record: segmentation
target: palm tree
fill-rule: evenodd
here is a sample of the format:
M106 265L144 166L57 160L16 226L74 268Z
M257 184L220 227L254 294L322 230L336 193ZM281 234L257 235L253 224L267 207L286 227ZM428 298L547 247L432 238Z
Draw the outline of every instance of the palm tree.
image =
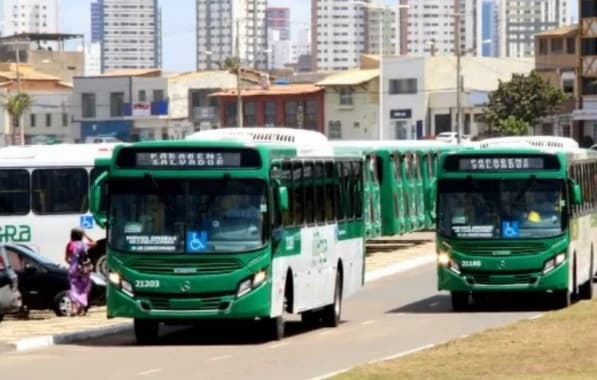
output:
M22 128L21 121L21 116L30 108L32 104L32 100L31 96L25 93L18 93L16 94L10 94L5 98L4 105L12 119L12 123L13 127L12 131L13 139L13 143L14 143L16 135L15 136L16 131L15 126ZM24 132L20 134L24 139ZM24 144L23 140L20 144Z

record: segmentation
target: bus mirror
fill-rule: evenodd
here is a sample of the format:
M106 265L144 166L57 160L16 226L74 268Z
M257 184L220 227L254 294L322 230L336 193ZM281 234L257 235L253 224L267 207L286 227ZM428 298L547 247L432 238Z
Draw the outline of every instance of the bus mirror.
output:
M572 200L573 204L578 205L582 204L582 193L580 185L578 184L574 181L572 181L572 194L573 198Z
M289 202L288 191L286 187L283 186L278 188L278 193L281 211L287 211L289 208Z
M102 210L101 204L102 200L102 192L104 191L108 173L104 172L99 176L92 185L89 196L90 202L90 211L99 227L105 228L107 221L107 215L105 210Z

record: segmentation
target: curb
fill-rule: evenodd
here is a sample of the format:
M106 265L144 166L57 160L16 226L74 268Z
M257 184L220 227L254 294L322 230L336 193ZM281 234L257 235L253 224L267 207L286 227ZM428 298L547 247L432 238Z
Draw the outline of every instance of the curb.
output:
M98 328L66 333L25 338L5 345L0 343L0 352L7 351L13 351L20 352L62 344L68 344L117 334L126 333L133 331L133 326L132 322L124 322L124 323L107 327ZM435 261L435 256L430 254L421 257L390 265L389 266L374 270L365 274L365 283L372 282L399 273L404 272Z

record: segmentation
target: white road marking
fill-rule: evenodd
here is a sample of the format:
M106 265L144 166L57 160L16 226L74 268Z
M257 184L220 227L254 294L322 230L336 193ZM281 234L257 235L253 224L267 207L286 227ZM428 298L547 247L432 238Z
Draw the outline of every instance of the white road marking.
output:
M273 349L274 349L284 346L288 345L288 343L287 342L284 342L280 343L274 344L268 347L268 348Z
M206 360L209 362L212 362L217 361L224 360L232 358L232 356L230 355L220 355L222 356L217 356Z
M376 321L374 320L368 320L363 322L362 321L361 325L368 325L376 323Z
M155 369L151 369L137 373L137 376L146 376L151 374L156 373L163 371L163 369L161 368L153 368Z
M540 315L533 316L527 319L530 320L535 320L540 318L544 316L544 314L538 314Z

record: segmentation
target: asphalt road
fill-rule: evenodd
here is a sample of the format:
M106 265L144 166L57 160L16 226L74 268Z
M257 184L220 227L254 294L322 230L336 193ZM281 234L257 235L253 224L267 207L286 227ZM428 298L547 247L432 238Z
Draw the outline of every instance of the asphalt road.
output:
M113 336L76 345L56 346L46 349L21 353L0 354L0 372L3 378L26 379L42 378L67 380L126 379L171 379L186 378L209 379L311 379L356 365L396 355L514 321L539 315L543 312L540 307L535 309L530 300L500 302L498 307L462 313L451 312L449 296L435 290L435 270L433 265L427 265L413 270L370 283L359 293L344 303L343 324L337 328L306 329L298 320L289 323L287 329L290 336L279 342L263 342L258 339L258 327L253 324L235 325L205 325L192 328L168 328L157 346L136 346L132 334Z

